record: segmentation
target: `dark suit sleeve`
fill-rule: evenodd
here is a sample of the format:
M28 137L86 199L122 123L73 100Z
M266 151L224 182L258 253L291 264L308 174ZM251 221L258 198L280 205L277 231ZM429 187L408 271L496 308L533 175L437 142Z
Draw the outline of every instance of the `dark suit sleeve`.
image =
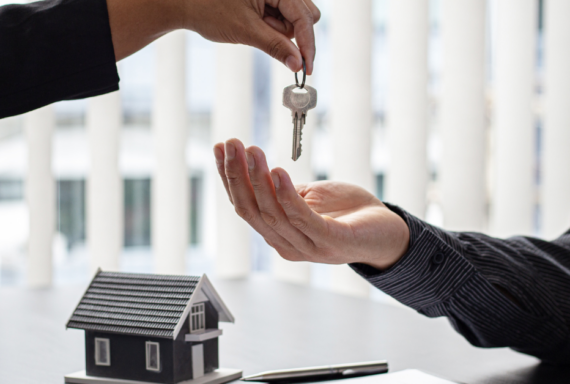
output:
M62 100L77 99L99 95L117 90L119 79L116 67L107 9L106 0L47 0L23 5L10 4L0 7L0 118L16 115Z
M410 245L407 253L391 268L382 272L364 264L352 264L352 268L376 287L424 315L431 317L447 316L454 328L473 345L483 347L509 347L520 352L536 356L547 362L558 364L570 364L570 231L551 242L529 237L516 237L505 239L493 238L479 233L449 232L428 224L397 207L389 205L390 209L399 214L406 222L410 230Z

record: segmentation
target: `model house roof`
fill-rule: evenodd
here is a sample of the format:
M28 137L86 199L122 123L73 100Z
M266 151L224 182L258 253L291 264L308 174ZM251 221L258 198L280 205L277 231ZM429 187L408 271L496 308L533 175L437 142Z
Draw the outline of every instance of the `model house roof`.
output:
M193 303L208 299L218 311L220 321L233 322L233 317L215 290L207 277L147 274L140 274L98 271L65 327L69 328L143 336L149 336L173 339L177 337L185 320L188 316Z

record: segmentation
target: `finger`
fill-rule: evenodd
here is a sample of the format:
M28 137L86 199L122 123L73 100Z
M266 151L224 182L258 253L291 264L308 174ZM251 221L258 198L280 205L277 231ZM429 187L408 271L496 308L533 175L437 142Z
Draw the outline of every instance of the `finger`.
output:
M270 26L278 32L290 39L294 38L294 27L289 21L285 20L280 20L272 16L265 16L263 20Z
M231 139L225 142L225 162L224 167L230 193L236 213L266 239L276 247L289 250L294 253L294 247L267 225L261 217L247 171L244 146L238 139Z
M265 52L266 53L284 64L293 72L297 72L302 69L302 59L301 52L297 46L286 36L273 28L263 20L257 20L252 22L256 24L252 29L252 35L246 43Z
M270 4L276 5L281 0L268 0L264 10L264 14L272 16L278 19L282 18L281 12ZM313 22L316 23L321 19L321 13L318 7L310 0L303 0L305 4L311 12L313 17Z
M303 0L266 0L267 4L278 9L283 17L293 25L295 38L301 53L306 62L307 74L311 75L313 71L313 64L315 53L315 44L313 26L314 23L313 12ZM297 72L302 69L302 62L300 61L294 65L288 66L292 71Z
M278 201L288 218L290 223L296 228L305 234L316 243L320 243L328 237L329 230L327 222L323 217L312 210L301 196L297 192L287 172L280 168L276 168L271 171L271 176L274 183Z
M314 250L314 243L304 234L290 223L288 218L276 198L274 187L270 172L268 168L264 153L259 148L251 146L246 150L246 154L249 172L250 181L253 188L260 214L265 223L290 243L295 248L304 253L312 253Z
M277 247L269 241L268 240L264 238L265 242L271 247L278 252L279 255L283 258L290 261L306 261L306 259L301 257L299 253L295 254L291 254L291 253L281 248Z
M216 164L218 172L221 178L229 199L232 204L233 203L229 189L227 178L225 174L224 160L225 156L224 149L224 143L218 143L213 147L214 155L216 160Z
M299 184L295 184L294 186L297 193L302 197L303 197L307 194L308 190L308 184L306 183L303 183Z
M295 39L297 44L306 63L307 75L311 75L313 71L313 64L316 50L315 45L315 40L313 26L315 22L313 17L313 13L311 10L303 0L280 0L277 7L286 20L292 23L294 29Z
M304 0L305 3L311 12L313 16L313 22L316 23L320 20L321 17L321 13L318 7L310 0Z

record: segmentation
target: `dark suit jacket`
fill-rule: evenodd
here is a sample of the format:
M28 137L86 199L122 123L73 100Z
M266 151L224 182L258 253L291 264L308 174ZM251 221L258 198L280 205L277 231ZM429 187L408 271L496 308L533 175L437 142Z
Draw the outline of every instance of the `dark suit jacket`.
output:
M17 115L58 101L90 97L117 90L119 79L116 67L106 4L106 0L47 0L23 5L15 4L0 7L0 118Z

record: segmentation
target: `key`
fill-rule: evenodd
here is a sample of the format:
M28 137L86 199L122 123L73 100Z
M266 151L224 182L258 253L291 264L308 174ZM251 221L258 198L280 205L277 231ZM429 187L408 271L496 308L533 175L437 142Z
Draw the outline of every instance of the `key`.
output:
M303 85L302 89L299 85L295 84L285 88L283 94L283 105L291 110L294 128L293 129L293 139L292 158L295 162L301 155L302 149L301 141L302 137L302 130L306 120L306 116L308 111L315 108L317 103L317 90L307 85Z

